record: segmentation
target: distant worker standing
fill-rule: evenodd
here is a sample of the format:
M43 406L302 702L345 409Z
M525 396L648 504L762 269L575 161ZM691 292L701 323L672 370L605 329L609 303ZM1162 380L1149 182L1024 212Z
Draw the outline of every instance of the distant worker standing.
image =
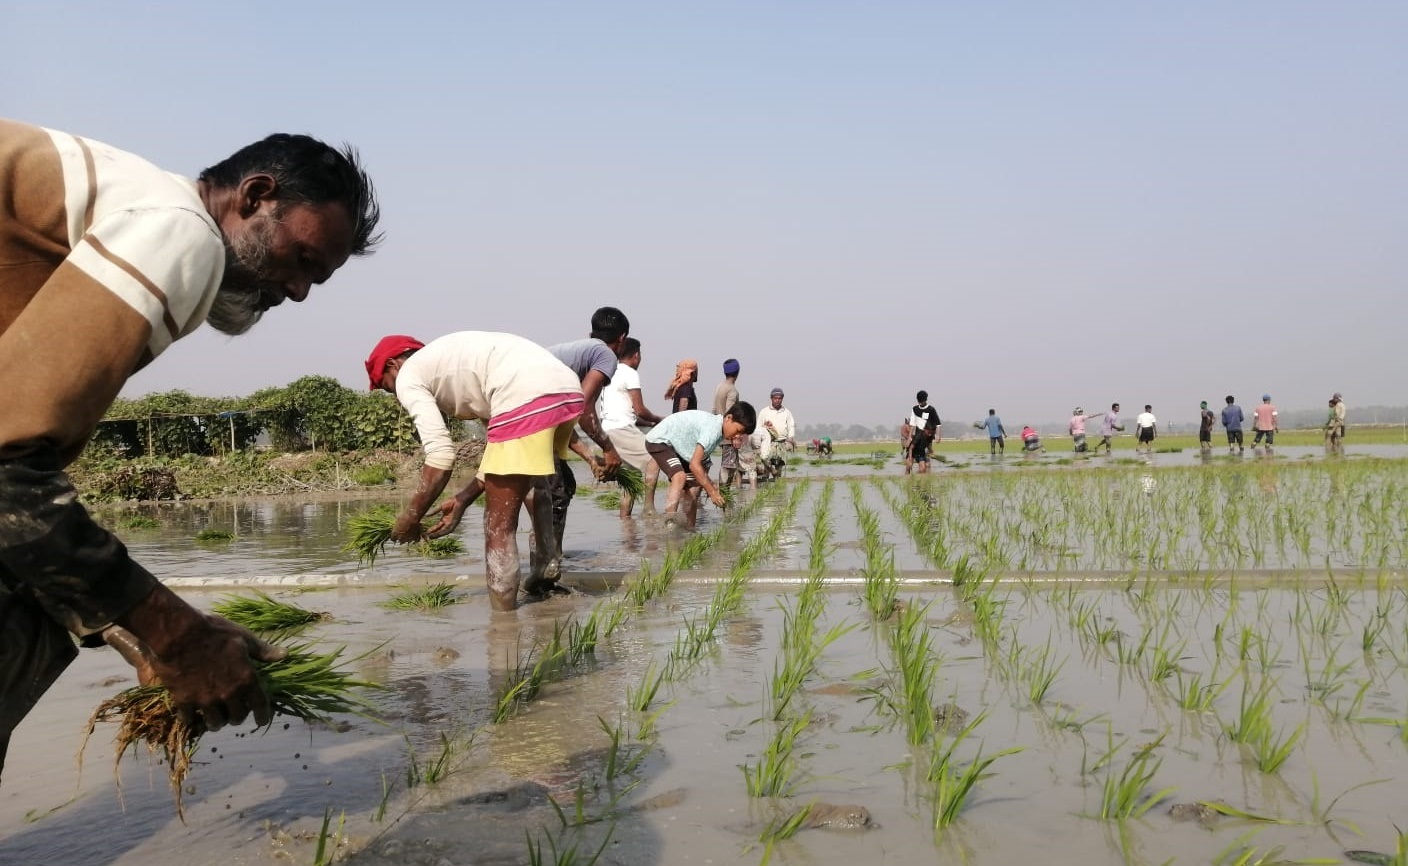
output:
M1117 432L1123 432L1124 427L1119 416L1120 404L1116 402L1111 405L1110 411L1106 413L1101 428L1101 440L1094 449L1097 454L1100 448L1104 447L1108 455L1112 450L1112 440Z
M664 397L672 401L670 413L698 409L698 401L694 386L698 378L698 363L692 359L684 359L677 364L674 377L664 393Z
M1333 453L1343 453L1343 438L1345 431L1346 408L1341 394L1336 392L1330 400L1326 431L1326 447Z
M1212 448L1211 440L1212 436L1212 430L1216 420L1206 401L1201 401L1200 406L1200 416L1199 439L1200 452L1206 454L1211 452Z
M1274 445L1275 434L1279 428L1278 413L1269 394L1262 394L1262 403L1253 410L1255 434L1252 447L1257 448L1264 438L1268 449Z
M1082 453L1088 450L1086 438L1086 422L1092 419L1102 417L1104 413L1090 414L1085 414L1081 407L1076 407L1068 423L1068 428L1073 440L1075 452Z
M919 464L919 473L923 474L929 472L930 452L933 443L939 440L941 428L941 420L935 408L929 404L927 391L921 390L916 393L917 404L912 408L908 422L912 429L909 452L906 457L905 473L909 475L915 462Z
M713 400L713 413L721 416L726 414L731 407L740 400L736 382L740 371L740 364L736 358L729 358L723 364L724 379L716 388ZM738 449L730 438L725 438L721 450L721 486L728 487L733 475L739 474L740 466Z
M795 448L795 420L790 410L783 406L784 392L780 387L770 390L770 405L757 413L757 432L761 434L759 451L760 471L774 478L780 476L783 460L781 453L784 448Z
M1143 412L1136 417L1136 431L1137 447L1147 452L1152 451L1152 444L1157 436L1157 421L1150 404L1146 404Z
M995 410L990 408L987 417L981 421L974 424L975 428L985 428L988 435L990 447L990 454L996 455L1000 452L1005 453L1005 429L999 416L996 415Z
M1221 423L1225 429L1229 448L1229 453L1233 453L1234 447L1236 453L1242 453L1244 449L1243 427L1244 421L1244 415L1242 410L1235 402L1234 396L1228 395L1225 399L1226 405L1221 412Z

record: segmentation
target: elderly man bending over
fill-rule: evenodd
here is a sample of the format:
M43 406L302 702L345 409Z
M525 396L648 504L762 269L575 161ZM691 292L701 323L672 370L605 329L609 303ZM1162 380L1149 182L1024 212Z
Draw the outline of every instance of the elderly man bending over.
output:
M158 679L169 689L178 711L213 730L253 715L257 724L268 724L272 713L255 664L281 655L246 630L190 607L129 557L124 546L88 516L65 472L130 376L203 322L227 334L245 333L269 308L288 300L300 302L352 256L368 253L376 243L379 212L369 180L351 149L337 150L306 136L276 134L242 149L190 180L165 172L141 158L93 140L11 121L0 121L0 367L8 372L0 421L0 767L12 731L76 654L74 635L87 647L109 641L136 667L143 683Z
M533 570L523 588L532 595L556 580L544 571L555 561L552 504L546 493L546 481L555 474L554 459L566 453L576 422L586 406L578 376L542 346L514 334L465 330L425 343L404 335L388 335L378 343L365 363L371 387L391 392L412 417L426 454L418 488L397 520L391 538L398 543L443 536L457 528L464 511L482 489L486 497L484 521L486 574L491 604L498 611L515 609L522 575L516 536L519 513L535 486L541 492L529 502L536 549ZM457 454L443 417L484 420L488 442L476 477L440 506L441 520L426 531L420 522L447 485Z

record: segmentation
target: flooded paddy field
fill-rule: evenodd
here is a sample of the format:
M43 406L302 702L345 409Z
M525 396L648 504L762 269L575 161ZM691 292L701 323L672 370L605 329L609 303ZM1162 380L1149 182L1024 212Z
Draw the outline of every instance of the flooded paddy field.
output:
M569 513L566 568L580 592L493 615L484 596L481 527L466 519L463 555L439 561L392 549L371 568L342 551L348 519L376 501L192 503L101 512L140 559L203 609L250 584L330 617L305 633L327 647L346 646L360 676L386 686L371 697L380 718L207 734L186 787L184 823L177 818L163 768L145 755L123 761L116 779L109 731L97 730L80 774L74 759L91 709L131 680L129 668L110 651L85 651L15 735L0 797L0 863L316 863L321 835L324 862L428 864L607 863L621 864L962 862L1004 864L1350 862L1349 852L1394 852L1408 823L1408 584L1408 461L1271 459L1187 465L1151 462L973 468L910 478L851 465L809 466L786 482L744 492L728 519L709 509L691 534L640 516L625 522L584 494ZM452 584L460 601L434 611L393 610L381 605L400 586ZM209 527L232 533L230 542L196 542Z

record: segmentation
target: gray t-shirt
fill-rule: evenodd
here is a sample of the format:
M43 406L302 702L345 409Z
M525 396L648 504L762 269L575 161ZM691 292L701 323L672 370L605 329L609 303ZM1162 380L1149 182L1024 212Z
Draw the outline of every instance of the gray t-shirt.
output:
M608 381L614 376L618 366L618 361L614 353L602 340L593 338L546 346L547 350L573 371L578 377L579 381L584 380L588 372L595 370L601 371Z
M721 415L726 414L739 400L738 390L733 380L726 378L716 388L713 404L713 413Z

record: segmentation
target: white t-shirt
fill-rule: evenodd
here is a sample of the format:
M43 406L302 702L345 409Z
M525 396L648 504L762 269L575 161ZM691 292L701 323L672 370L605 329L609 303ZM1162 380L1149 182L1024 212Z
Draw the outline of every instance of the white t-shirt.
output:
M1153 413L1149 412L1142 412L1137 416L1136 423L1137 427L1142 428L1147 428L1154 427L1156 423L1156 419Z
M607 431L636 426L637 417L629 391L641 389L641 381L638 371L627 364L621 363L611 380L599 395L597 410L602 429Z

